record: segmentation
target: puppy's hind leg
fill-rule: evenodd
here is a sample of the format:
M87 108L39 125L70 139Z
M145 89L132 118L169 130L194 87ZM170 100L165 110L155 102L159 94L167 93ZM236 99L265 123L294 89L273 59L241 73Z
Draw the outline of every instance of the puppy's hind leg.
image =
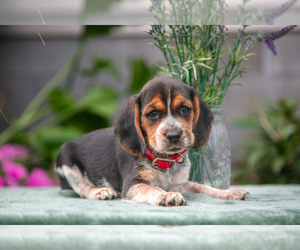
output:
M75 165L71 167L66 165L62 165L62 167L58 167L57 166L56 171L60 177L64 177L75 192L80 195L81 198L89 199L104 200L111 200L119 197L118 193L110 186L108 187L97 187L94 185L85 177L83 175L77 166Z

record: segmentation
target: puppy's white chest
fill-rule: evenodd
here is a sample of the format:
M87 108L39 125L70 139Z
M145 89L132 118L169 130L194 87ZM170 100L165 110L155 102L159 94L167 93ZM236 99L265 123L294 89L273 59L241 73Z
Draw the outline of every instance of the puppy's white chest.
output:
M176 163L171 169L165 170L160 170L156 169L151 166L150 162L148 162L143 166L145 166L145 170L144 170L147 176L146 179L150 182L149 185L162 188L166 191L170 191L174 187L182 183L187 181L189 176L190 162L187 158L186 161L182 164Z

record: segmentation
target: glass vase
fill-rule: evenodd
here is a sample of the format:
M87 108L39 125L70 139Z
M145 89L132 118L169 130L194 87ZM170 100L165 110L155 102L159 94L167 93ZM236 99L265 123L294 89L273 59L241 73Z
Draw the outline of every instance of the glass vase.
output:
M206 184L216 188L223 189L228 189L230 185L231 169L231 151L230 142L227 129L224 122L223 109L220 105L211 105L209 106L214 116L214 118L208 142L201 148L196 150L190 149L188 153L191 164L190 176L190 180L197 182L201 184Z

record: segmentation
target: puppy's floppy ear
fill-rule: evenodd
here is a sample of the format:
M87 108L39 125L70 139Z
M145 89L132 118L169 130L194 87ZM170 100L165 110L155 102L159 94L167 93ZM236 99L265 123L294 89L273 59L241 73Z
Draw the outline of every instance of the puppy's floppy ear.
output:
M130 98L118 117L115 123L115 127L114 131L122 147L129 153L136 156L144 156L146 151L145 150L145 142L140 126L140 110L139 99L138 95L135 95Z
M192 148L196 149L201 147L205 145L208 141L211 128L213 119L213 114L212 114L210 109L209 108L204 102L197 94L195 90L194 89L193 98L193 102L195 114L194 122L193 127L193 131L195 138L194 144Z

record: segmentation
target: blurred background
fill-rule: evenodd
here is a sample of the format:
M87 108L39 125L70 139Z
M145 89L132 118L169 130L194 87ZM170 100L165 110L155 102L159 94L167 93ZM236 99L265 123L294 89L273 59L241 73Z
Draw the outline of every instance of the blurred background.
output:
M53 165L62 142L75 139L84 133L100 128L112 126L116 116L130 95L137 93L143 85L157 74L158 70L153 64L164 65L164 59L160 50L145 40L154 38L148 33L150 27L142 24L149 23L149 11L141 7L150 5L145 1L102 1L84 0L51 2L51 7L47 1L27 1L5 0L1 3L0 14L0 80L0 108L3 112L0 116L0 161L2 165L0 172L0 186L37 185L53 185L57 184L53 176ZM232 146L232 184L300 183L300 57L300 32L299 28L274 42L278 53L275 57L264 43L256 43L251 52L256 53L249 59L247 73L234 82L240 85L230 87L223 104L225 120ZM299 2L291 10L276 20L277 26L252 26L253 32L261 30L280 30L284 24L297 24ZM229 33L235 34L236 27L229 26ZM229 1L232 12L237 1ZM258 4L254 2L248 6L254 8ZM231 40L227 39L226 44L231 45ZM268 0L262 4L270 6ZM120 27L108 24L122 24ZM275 1L278 5L283 1ZM36 183L37 178L42 181ZM102 24L94 26L90 24Z
M151 4L150 0L62 0L53 0L50 2L46 0L2 0L0 11L0 24L5 25L42 25L43 21L48 25L89 25L93 24L108 25L118 24L127 25L148 25L153 18L148 9ZM226 24L233 24L233 16L235 16L238 6L244 2L247 2L247 11L255 11L261 8L270 9L280 6L291 1L281 0L252 0L248 1L240 0L226 0L228 12L225 21ZM292 0L295 4L292 9L286 10L285 14L278 17L276 20L276 25L300 24L300 3ZM40 14L41 12L44 20L41 19Z
M112 126L117 114L130 95L136 92L158 72L152 63L163 64L164 60L160 51L154 46L145 41L152 38L146 31L148 26L1 26L0 37L0 107L5 115L0 117L0 140L1 144L10 142L25 145L32 154L27 165L29 170L37 166L50 170L61 144L65 141L74 139L84 133L103 127ZM297 30L276 41L278 55L274 56L264 43L257 43L251 52L256 53L249 62L250 67L241 79L236 80L242 85L231 87L225 98L224 115L232 146L233 183L299 182L299 125L300 67L300 34ZM290 131L285 132L287 136L283 146L272 140L260 124L259 112L269 113L268 106L272 106L279 120L270 125L277 131L278 122L284 127L290 125ZM261 180L255 166L271 156L261 171L271 172L269 177ZM278 169L273 169L270 162L278 156ZM6 119L12 124L17 133L10 127ZM280 180L286 170L289 175ZM255 142L263 142L263 145L256 145ZM38 30L43 39L41 40L36 30Z

